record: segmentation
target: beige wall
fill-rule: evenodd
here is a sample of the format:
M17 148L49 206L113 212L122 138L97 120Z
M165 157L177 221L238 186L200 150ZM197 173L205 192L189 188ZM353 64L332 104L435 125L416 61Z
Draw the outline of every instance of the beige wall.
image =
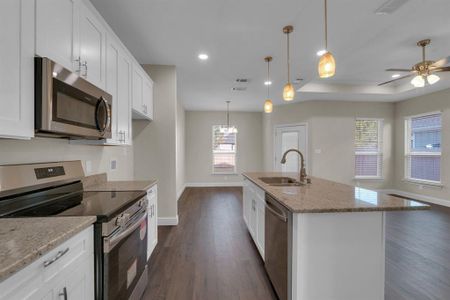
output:
M238 184L243 180L239 174L246 171L257 171L262 170L262 113L254 112L230 112L230 124L238 127L237 144L237 175L212 175L212 126L226 124L226 112L218 112L186 111L186 180L187 184L192 184L215 183L227 185L228 184Z
M275 125L299 123L308 123L308 136L309 168L311 175L347 184L364 186L372 188L387 188L393 178L393 161L392 152L393 136L394 104L390 103L355 102L329 101L310 101L306 102L276 106L272 114L264 114L263 121L264 165L265 171L273 170L273 131ZM356 117L384 118L383 149L383 180L366 180L354 182L354 143L355 121ZM315 152L320 149L321 153Z
M129 180L133 179L133 151L131 146L99 146L77 145L69 144L69 140L63 139L35 138L31 140L0 140L0 164L16 164L40 162L48 162L70 160L82 160L86 175L107 172L109 180ZM110 171L110 163L111 159L117 160L117 169ZM92 166L92 172L87 174L86 165L86 161L90 161Z
M180 100L178 100L177 107L176 130L176 185L177 198L178 200L184 190L185 182L185 111L182 105Z
M144 69L149 73L154 82L154 119L152 122L144 121L133 121L134 174L136 179L143 179L154 178L158 180L158 218L177 218L176 179L176 127L177 93L176 70L175 66L147 65L143 65Z
M450 93L450 89L442 91L396 103L395 108L395 184L395 188L399 190L439 198L450 201L449 187L450 183ZM409 183L404 181L404 134L404 117L435 111L442 111L442 138L441 177L443 187L433 187L422 185Z

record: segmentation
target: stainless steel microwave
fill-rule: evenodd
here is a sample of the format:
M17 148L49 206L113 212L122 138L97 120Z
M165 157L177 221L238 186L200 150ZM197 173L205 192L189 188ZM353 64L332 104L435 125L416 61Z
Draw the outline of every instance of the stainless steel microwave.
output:
M53 61L47 58L35 57L35 129L36 135L91 139L105 139L111 137L112 96L106 92L87 81L83 78Z

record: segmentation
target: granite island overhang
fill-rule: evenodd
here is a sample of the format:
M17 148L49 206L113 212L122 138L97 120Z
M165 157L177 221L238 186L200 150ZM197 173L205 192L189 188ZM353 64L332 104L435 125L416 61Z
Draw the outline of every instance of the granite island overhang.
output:
M304 300L314 299L353 300L380 300L384 299L385 271L385 211L400 211L408 212L429 209L428 205L419 202L408 200L362 188L334 182L311 176L311 184L296 186L274 186L263 182L260 178L267 177L290 177L298 180L298 174L274 172L244 172L244 219L264 260L266 260L264 246L272 241L265 240L261 227L267 232L269 224L264 224L264 215L261 208L254 211L258 215L253 218L246 217L249 207L246 202L250 196L265 204L265 197L269 196L287 209L291 214L288 249L288 284L287 299Z

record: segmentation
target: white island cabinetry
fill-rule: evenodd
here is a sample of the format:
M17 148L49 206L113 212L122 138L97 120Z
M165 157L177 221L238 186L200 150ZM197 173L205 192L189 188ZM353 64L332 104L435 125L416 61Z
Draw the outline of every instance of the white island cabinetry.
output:
M247 179L244 179L243 194L243 214L244 220L251 235L263 260L265 259L264 255L265 239L265 192L257 186Z

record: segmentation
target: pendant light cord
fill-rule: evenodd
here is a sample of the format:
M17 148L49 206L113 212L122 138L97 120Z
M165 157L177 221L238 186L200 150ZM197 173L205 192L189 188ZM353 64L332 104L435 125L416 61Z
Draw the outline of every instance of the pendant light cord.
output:
M328 41L327 26L328 28L327 23L327 0L324 0L324 9L325 25L325 50L329 51L328 50L328 45L327 43Z
M230 127L229 122L229 105L230 101L227 101L227 129L229 130Z
M267 64L267 97L269 100L270 96L270 62L268 59Z
M290 42L289 37L290 33L287 33L287 61L288 83L290 83Z

